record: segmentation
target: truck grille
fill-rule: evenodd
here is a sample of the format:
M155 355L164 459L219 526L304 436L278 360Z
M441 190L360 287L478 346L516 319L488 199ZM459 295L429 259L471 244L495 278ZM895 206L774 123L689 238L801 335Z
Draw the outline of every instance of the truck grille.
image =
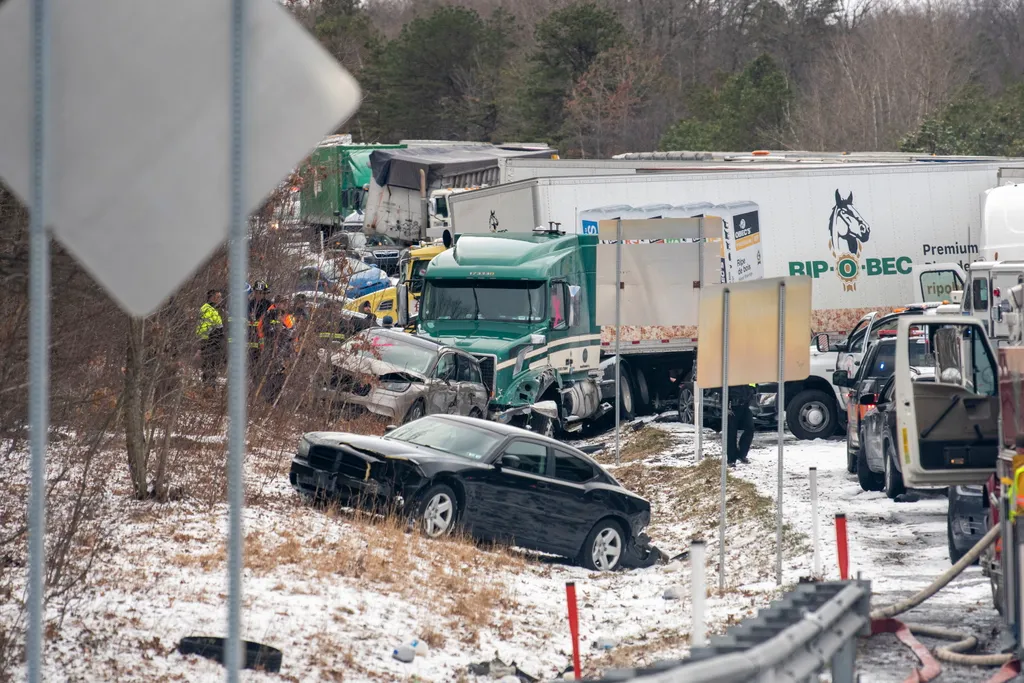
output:
M493 397L495 393L496 356L485 354L474 354L480 363L483 382L486 387L491 397Z
M336 450L325 446L315 445L310 448L308 456L308 460L310 467L320 470L332 472L335 470L337 456L338 454Z

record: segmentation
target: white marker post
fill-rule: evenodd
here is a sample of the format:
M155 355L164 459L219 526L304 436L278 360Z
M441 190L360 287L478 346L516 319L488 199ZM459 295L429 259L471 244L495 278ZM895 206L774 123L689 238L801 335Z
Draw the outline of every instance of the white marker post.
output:
M812 520L812 542L813 564L813 577L817 578L821 578L821 564L819 534L818 499L817 490L817 474L816 467L809 467L809 482Z
M703 540L695 540L691 542L690 553L691 575L691 595L692 614L691 647L703 647L707 645L706 612L706 546Z

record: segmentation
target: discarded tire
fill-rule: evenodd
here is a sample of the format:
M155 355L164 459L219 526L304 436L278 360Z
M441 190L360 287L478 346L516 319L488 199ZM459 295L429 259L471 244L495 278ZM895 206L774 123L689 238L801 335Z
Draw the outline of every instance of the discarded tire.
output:
M250 641L242 641L244 652L244 658L242 668L278 673L282 663L282 651L273 647ZM221 637L190 636L182 638L178 645L178 651L183 655L195 654L224 664L225 638Z

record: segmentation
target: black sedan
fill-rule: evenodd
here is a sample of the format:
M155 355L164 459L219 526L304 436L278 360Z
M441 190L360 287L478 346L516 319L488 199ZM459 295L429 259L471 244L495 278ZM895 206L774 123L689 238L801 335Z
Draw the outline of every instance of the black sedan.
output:
M431 415L391 430L383 437L333 432L315 432L304 435L291 465L290 484L303 495L341 499L343 503L395 510L415 521L426 535L439 538L459 527L480 540L502 542L570 558L593 570L608 571L624 566L650 566L660 556L642 532L650 520L650 503L627 490L582 452L534 432L479 419L448 415Z

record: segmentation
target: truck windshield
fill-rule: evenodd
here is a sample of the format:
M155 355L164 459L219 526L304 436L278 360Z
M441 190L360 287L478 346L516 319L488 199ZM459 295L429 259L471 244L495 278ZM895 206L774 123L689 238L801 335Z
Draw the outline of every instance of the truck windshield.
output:
M428 280L426 284L424 303L419 314L422 320L485 320L498 321L541 322L546 318L545 282L513 281L456 281Z

